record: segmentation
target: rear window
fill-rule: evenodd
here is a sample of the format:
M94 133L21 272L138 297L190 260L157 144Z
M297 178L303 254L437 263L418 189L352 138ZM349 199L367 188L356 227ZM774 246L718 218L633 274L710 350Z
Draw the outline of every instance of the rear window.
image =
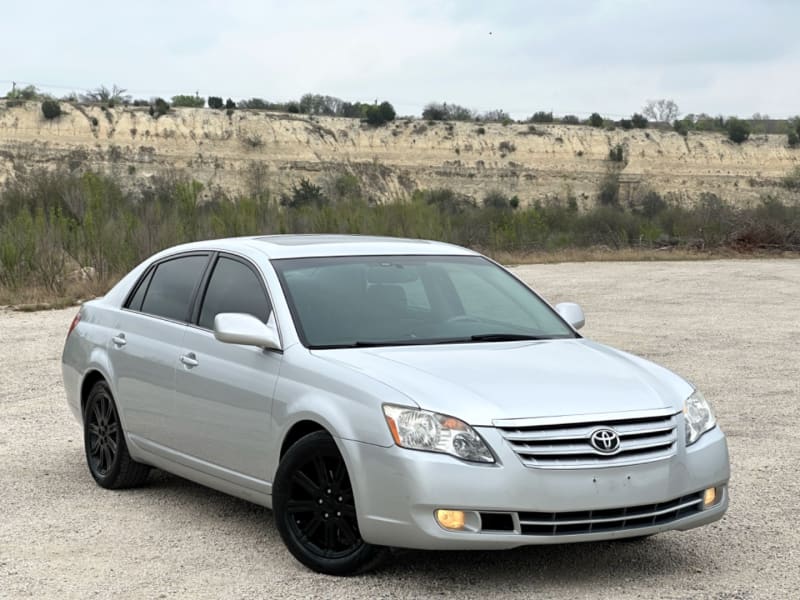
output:
M143 300L141 306L141 312L178 321L187 321L192 296L202 276L208 260L208 255L192 255L173 259L160 263L153 272ZM139 294L138 289L134 297Z

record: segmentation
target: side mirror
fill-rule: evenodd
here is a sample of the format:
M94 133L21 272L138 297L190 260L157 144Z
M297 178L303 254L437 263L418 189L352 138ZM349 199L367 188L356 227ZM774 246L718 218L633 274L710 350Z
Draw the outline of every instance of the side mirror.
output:
M579 304L568 302L556 304L555 309L561 317L569 323L573 328L577 330L581 328L585 325L585 316L583 311Z
M216 339L224 343L248 345L277 350L281 350L278 333L275 327L265 324L255 317L249 314L239 313L218 313L214 320L214 335Z

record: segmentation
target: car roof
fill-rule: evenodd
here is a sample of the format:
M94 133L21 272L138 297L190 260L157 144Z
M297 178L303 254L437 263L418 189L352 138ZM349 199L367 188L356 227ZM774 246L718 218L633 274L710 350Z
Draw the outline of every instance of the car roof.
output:
M375 236L320 234L286 234L219 239L187 244L174 248L170 248L170 252L198 250L225 250L247 254L258 252L265 255L270 259L335 256L404 255L477 255L474 251L458 246L441 242L425 240Z

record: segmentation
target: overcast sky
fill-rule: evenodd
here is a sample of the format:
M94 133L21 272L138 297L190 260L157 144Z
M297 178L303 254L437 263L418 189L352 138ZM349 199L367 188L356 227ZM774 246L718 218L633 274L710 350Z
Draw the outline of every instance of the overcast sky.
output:
M449 101L480 110L503 109L520 119L538 110L584 115L596 111L608 116L627 116L651 98L673 98L684 112L749 116L756 112L782 118L800 113L800 0L677 0L653 2L645 0L397 0L393 2L345 0L310 1L300 0L136 0L129 2L70 0L7 1L0 27L0 88L10 89L11 81L30 82L59 95L117 83L136 97L190 93L286 101L311 91L354 101L390 100L400 114L418 114L429 101Z

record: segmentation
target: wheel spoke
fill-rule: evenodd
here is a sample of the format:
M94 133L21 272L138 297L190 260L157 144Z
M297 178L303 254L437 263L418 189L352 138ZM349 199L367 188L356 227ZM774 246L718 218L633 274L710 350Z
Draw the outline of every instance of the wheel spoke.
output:
M318 483L320 487L324 487L329 486L330 482L330 476L324 461L321 456L316 456L312 462L317 474Z
M95 455L100 447L100 438L97 436L93 436L95 437L90 437L90 452L94 455Z
M306 501L290 500L287 504L287 512L291 514L298 513L311 512L315 512L319 509L319 505L313 501Z
M346 467L343 460L340 460L337 464L336 468L333 474L333 482L336 487L341 490L344 484L347 479L347 472Z
M109 437L114 436L115 438L118 431L118 423L114 422L108 425L106 430Z
M95 436L99 436L99 425L98 425L94 423L90 423L88 426L90 433Z
M107 440L107 445L110 449L111 455L113 457L115 457L117 452L117 442L113 439L109 437Z
M296 483L310 494L314 495L318 495L321 491L320 487L314 482L304 473L301 471L296 471L292 478L293 483Z
M324 524L324 550L333 550L335 546L336 541L335 536L335 525L332 520L327 520Z
M103 422L102 416L101 409L97 402L95 402L92 406L93 412L95 419L95 423L99 425Z
M106 397L103 398L104 406L104 417L106 424L111 424L113 416L113 405L110 399Z
M319 527L323 522L322 518L317 514L303 529L302 533L308 541L315 534Z
M112 459L110 448L107 446L103 448L102 454L103 452L104 462L105 468L101 469L104 471L108 471L111 467Z
M340 538L343 544L347 546L351 546L358 541L358 536L348 522L344 519L339 519L338 526L340 534Z

